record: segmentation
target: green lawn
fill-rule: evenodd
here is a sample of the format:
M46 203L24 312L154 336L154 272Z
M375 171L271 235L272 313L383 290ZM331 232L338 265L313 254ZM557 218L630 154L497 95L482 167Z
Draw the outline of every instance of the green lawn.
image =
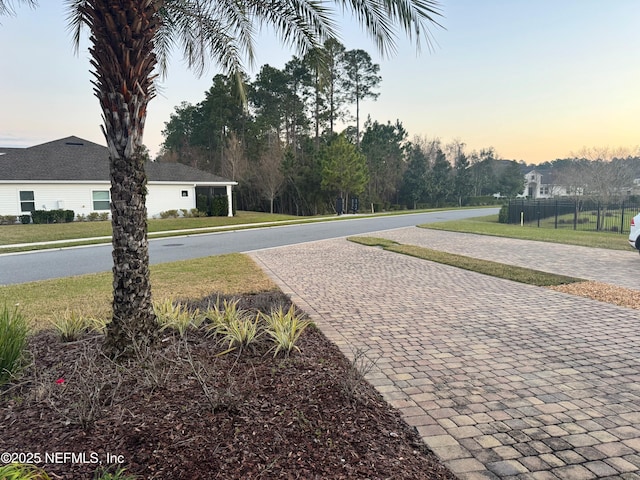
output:
M577 231L570 229L539 228L535 226L528 226L510 225L498 223L496 215L478 217L471 219L442 222L420 225L418 227L442 230L523 239L601 248L605 248L617 250L629 250L627 235L609 232Z
M0 226L0 246L13 244L101 237L109 237L111 233L111 221L97 221L95 222L78 222L54 224L4 225ZM311 218L286 215L240 211L233 217L205 217L161 219L149 219L148 224L149 233L154 232L229 226L267 222L289 221L294 220L300 221Z
M215 292L226 293L246 293L273 290L276 286L249 257L241 254L230 254L150 266L153 296L154 300L200 298ZM90 317L109 318L110 306L112 295L112 273L107 272L98 274L93 274L14 285L0 286L0 305L5 303L10 306L18 304L21 310L29 320L33 329L38 330L49 326L51 320L68 309Z

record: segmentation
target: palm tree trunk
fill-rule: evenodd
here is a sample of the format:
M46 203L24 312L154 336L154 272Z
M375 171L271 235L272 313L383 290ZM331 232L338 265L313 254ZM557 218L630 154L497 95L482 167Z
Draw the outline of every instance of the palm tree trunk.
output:
M146 0L134 0L115 2L111 0L89 0L81 7L90 27L92 44L90 52L95 69L94 92L99 100L103 115L103 130L110 154L113 263L113 316L107 330L104 350L113 357L131 353L137 348L154 342L157 334L157 322L152 308L147 234L146 177L141 149L148 102L154 97L153 72L156 62L153 39L159 23L157 2Z
M147 210L145 205L146 189L146 177L142 155L135 154L131 157L111 158L111 197L113 261L113 316L107 330L107 336L104 348L111 356L131 353L136 348L153 343L156 338L157 326L152 304L150 279L147 228Z

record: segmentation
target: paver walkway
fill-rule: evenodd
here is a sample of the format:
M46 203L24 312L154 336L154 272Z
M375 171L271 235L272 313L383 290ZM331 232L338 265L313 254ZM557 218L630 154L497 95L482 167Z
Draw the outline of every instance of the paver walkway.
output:
M377 362L368 378L391 404L399 409L408 423L416 427L425 442L461 479L640 479L640 311L629 309L491 277L336 239L255 252L251 254L338 347L350 358L356 348L365 351L368 358ZM500 254L504 258L511 255L514 243L502 244ZM412 229L402 229L385 234L421 236ZM555 245L545 246L546 254L552 256ZM631 250L629 262L640 262Z
M634 289L640 288L639 274L640 260L638 252L630 248L624 251L593 248L514 239L417 228L403 228L368 234L397 241L406 244L417 245L442 251L530 268L612 284Z

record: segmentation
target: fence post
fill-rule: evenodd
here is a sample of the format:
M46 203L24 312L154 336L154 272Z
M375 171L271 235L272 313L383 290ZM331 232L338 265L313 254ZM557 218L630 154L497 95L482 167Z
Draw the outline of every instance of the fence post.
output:
M624 200L622 200L621 205L621 216L620 233L623 234L624 232L624 218L625 208L625 204Z
M600 231L601 229L601 221L600 216L601 210L600 206L600 202L598 199L597 206L597 220L596 231Z
M554 225L556 230L558 227L558 201L556 198L555 205L555 220Z
M573 224L574 228L574 231L577 230L577 226L578 208L578 201L576 198L574 201L574 220Z

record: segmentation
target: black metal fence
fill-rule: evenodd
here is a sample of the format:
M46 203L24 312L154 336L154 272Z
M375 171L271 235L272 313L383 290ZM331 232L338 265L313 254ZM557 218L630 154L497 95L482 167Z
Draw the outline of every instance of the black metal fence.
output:
M591 199L543 199L539 200L515 199L502 207L499 219L500 223L520 224L545 228L564 228L576 230L628 233L630 220L640 212L640 202L626 200L612 201L605 203Z

